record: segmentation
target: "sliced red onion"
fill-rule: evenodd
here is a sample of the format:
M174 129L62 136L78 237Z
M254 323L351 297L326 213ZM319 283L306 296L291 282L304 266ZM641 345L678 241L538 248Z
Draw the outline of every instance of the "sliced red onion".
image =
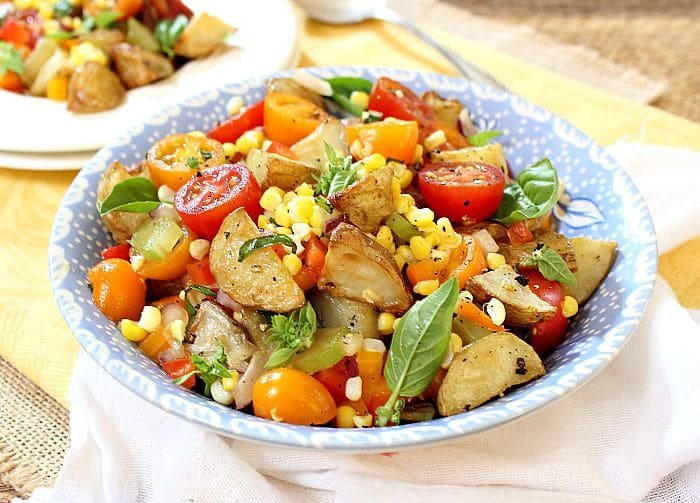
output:
M346 214L341 214L341 215L328 221L326 224L324 232L326 234L328 234L340 224L348 221L346 216L344 215Z
M471 119L469 110L467 108L463 108L459 114L458 122L461 133L466 136L473 136L477 131Z
M252 400L253 391L253 387L258 378L266 371L264 366L267 360L267 356L265 352L261 351L257 351L252 355L247 368L241 377L234 392L234 397L236 408L240 410L250 404Z
M345 365L345 371L348 378L356 377L359 376L359 365L355 356L351 356L344 359Z
M180 359L187 358L188 354L180 343L176 346L173 346L163 351L158 355L158 359L161 364Z
M233 311L239 311L244 307L238 303L234 300L226 293L220 288L217 290L216 302L222 306L232 310Z

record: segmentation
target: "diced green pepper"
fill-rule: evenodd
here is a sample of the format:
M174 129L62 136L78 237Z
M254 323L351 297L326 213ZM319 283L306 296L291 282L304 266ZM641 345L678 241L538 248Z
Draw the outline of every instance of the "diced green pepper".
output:
M166 218L162 218L155 220L148 220L138 228L132 237L131 244L140 254L147 259L156 261L165 259L174 248L183 235L183 231L178 224Z
M386 224L398 238L408 242L412 237L421 235L420 234L419 230L404 217L398 213L394 213L387 218Z
M294 356L291 361L291 365L307 373L311 374L331 367L338 363L344 356L343 349L343 336L349 333L348 328L343 327L339 328L325 328L319 329L316 333L312 344L310 348Z
M493 333L492 331L486 328L482 327L463 317L458 315L453 321L452 329L454 333L460 336L465 346L482 338Z

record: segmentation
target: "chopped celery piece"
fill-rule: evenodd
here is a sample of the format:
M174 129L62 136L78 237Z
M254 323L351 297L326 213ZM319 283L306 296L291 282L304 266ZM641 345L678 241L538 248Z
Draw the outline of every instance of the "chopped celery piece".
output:
M460 336L465 346L482 338L493 333L491 330L482 327L459 315L454 318L452 328L453 332Z
M127 31L126 38L127 42L140 47L151 52L160 53L160 46L152 31L134 18L130 17L127 22Z
M182 229L173 221L166 218L160 218L155 220L148 220L138 228L132 237L131 244L145 259L157 261L162 260L170 254L183 235Z
M412 237L421 235L417 228L404 217L398 213L394 213L387 218L386 224L397 237L405 241L409 241Z
M311 374L331 367L338 363L344 356L343 349L343 336L350 332L346 327L339 328L323 328L318 330L315 335L311 347L303 352L298 354L292 359L291 364L295 367L304 372Z

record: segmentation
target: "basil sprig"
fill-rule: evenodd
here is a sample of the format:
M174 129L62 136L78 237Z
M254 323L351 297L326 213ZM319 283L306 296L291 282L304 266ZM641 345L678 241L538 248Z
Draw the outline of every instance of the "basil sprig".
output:
M157 208L162 203L158 198L156 186L149 179L138 177L134 177L123 181L115 185L108 197L105 199L99 209L100 215L103 216L113 211L120 211L134 213L147 213Z
M310 348L313 341L313 337L317 330L317 319L316 314L311 304L307 302L304 306L287 316L279 314L272 316L271 321L270 335L267 341L278 344L275 350L271 355L265 365L266 368L276 368L285 364L298 352Z
M188 18L185 15L181 14L174 19L167 19L159 21L154 28L154 35L160 46L162 52L169 57L174 57L174 53L173 48L185 29L189 22Z
M324 142L325 153L328 160L328 169L318 177L318 181L315 187L315 192L317 195L330 196L344 189L356 181L359 164L356 166L352 165L352 156L342 157L338 156L334 148L326 142Z
M4 76L7 71L11 71L20 74L24 71L24 62L21 55L17 49L9 43L0 41L0 77Z
M526 168L518 174L516 181L505 187L502 201L493 217L493 219L503 224L508 225L528 219L538 218L547 214L555 205L558 197L559 178L555 169L549 158L545 158Z
M476 147L482 147L486 145L493 139L503 134L501 131L480 131L473 135L466 137L472 145Z
M172 381L178 385L183 383L193 375L199 376L205 384L204 392L205 396L211 397L211 385L220 378L230 378L231 374L227 367L227 358L223 346L217 338L216 341L218 348L217 353L211 361L206 360L198 355L195 354L191 355L191 360L196 370L188 373Z
M296 253L297 247L296 243L288 235L280 234L273 234L250 239L244 242L242 246L239 248L238 261L241 262L255 251L278 244L289 246L292 248L292 253Z
M114 25L123 15L121 12L109 10L99 13L95 18L95 23L98 28L108 28Z
M542 275L547 279L569 285L576 285L576 279L561 256L555 251L543 245L534 250L531 257L519 264L524 267L536 266Z
M365 109L351 102L349 98L352 92L359 91L370 94L372 87L372 82L366 79L358 77L341 77L325 79L331 86L333 93L331 98L343 108L356 116L360 117Z
M386 403L377 409L376 426L386 426L389 421L398 425L404 402L397 397L401 396L414 397L425 391L435 377L450 342L453 314L458 299L459 289L457 280L453 276L429 296L415 303L400 320L394 333L384 369L384 376L392 393Z

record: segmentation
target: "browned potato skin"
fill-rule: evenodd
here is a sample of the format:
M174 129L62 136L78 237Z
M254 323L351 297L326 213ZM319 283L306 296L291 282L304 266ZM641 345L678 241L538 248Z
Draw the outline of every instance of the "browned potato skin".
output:
M112 55L117 73L124 84L128 89L143 86L168 77L174 73L174 67L170 60L162 55L153 53L144 49L125 42L114 45L112 51Z
M125 35L122 31L117 29L98 28L90 32L81 36L79 40L91 43L97 47L109 57L111 54L114 46L125 41Z
M294 280L290 273L271 248L264 248L253 253L241 262L238 261L238 251L245 241L263 235L242 207L234 211L225 219L211 244L210 255L210 269L221 289L237 302L245 306L261 310L285 313L301 307L305 302L304 293Z
M273 78L266 81L266 91L269 93L278 93L294 95L310 101L319 107L323 107L323 102L322 97L318 94L305 88L291 78Z
M548 248L557 252L566 263L569 269L574 273L577 269L577 265L576 256L571 241L565 236L561 234L552 232L548 232L535 237L534 241L518 245L504 244L500 246L499 252L505 256L506 263L514 267L518 264L530 258L538 245L544 245Z
M596 240L583 237L571 238L572 246L578 262L578 269L574 274L577 281L575 285L564 285L565 294L574 297L579 304L583 304L592 294L606 276L615 259L617 243L608 241Z
M428 91L423 94L422 98L426 103L434 112L438 121L443 122L458 130L460 129L459 124L459 117L461 110L465 108L462 103L455 99L448 99L442 98L439 94L434 91ZM476 131L472 123L472 130L464 132L467 135L474 135Z
M350 155L345 128L342 123L334 117L328 117L310 134L293 145L291 147L292 152L297 156L299 160L317 167L326 171L328 160L325 153L325 142L333 147L339 155L344 157Z
M460 149L447 151L435 151L430 153L430 159L432 163L441 162L462 162L467 163L471 162L491 164L503 171L506 177L506 181L508 181L508 165L501 144L497 143L491 143L482 147L467 147Z
M309 296L309 300L314 308L322 327L336 327L340 326L347 327L351 332L360 333L366 338L379 338L377 323L378 315L377 310L367 303L332 295L327 291L313 290Z
M124 99L126 91L116 74L107 68L95 62L86 62L73 71L68 88L68 109L77 113L92 113L112 109L121 104Z
M333 295L365 302L382 310L396 314L402 314L411 306L413 298L403 279L392 255L383 247L355 226L341 222L332 233L321 277L318 284L319 289L326 290Z
M354 183L343 190L333 195L329 198L336 209L347 215L351 222L364 232L376 233L382 224L394 211L393 198L391 188L392 171L386 166L371 173L366 177Z
M509 266L505 265L495 270L470 278L466 287L473 295L475 300L481 303L486 302L495 297L504 304L506 312L506 324L511 326L528 327L545 320L553 318L556 313L556 308L536 296L528 286L523 286L514 279L519 275Z
M221 45L224 39L227 35L236 31L236 29L222 21L222 20L205 12L197 14L192 18L173 48L175 54L192 59L200 58L208 55Z
M251 149L246 159L246 165L253 174L263 190L271 186L277 186L286 191L292 191L302 183L315 184L315 176L320 171L312 166L303 162L295 160L276 154L256 149Z
M540 358L531 346L512 334L506 332L488 335L460 349L454 356L451 364L438 392L437 403L440 415L449 416L473 409L497 396L502 396L510 388L544 375L545 369Z
M101 217L106 228L110 232L117 243L124 243L132 236L135 231L143 222L149 218L147 214L122 212L116 211L107 214ZM98 184L97 193L97 205L98 209L109 195L117 184L127 179L138 176L144 177L148 178L146 170L140 165L131 170L118 161L113 161L108 167L102 175Z

